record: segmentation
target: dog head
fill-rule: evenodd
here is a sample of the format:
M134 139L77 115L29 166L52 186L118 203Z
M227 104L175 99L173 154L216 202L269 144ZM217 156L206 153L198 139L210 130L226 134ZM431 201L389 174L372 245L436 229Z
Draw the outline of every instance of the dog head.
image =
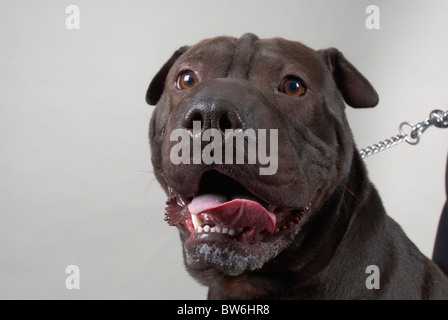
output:
M274 268L286 270L292 256L297 257L308 251L300 265L304 266L317 258L308 249L312 237L321 229L332 230L336 217L327 212L334 195L347 179L356 153L352 136L344 113L345 103L356 108L374 107L378 102L378 96L367 80L335 49L314 51L300 43L277 38L271 39L258 39L254 34L246 34L240 38L222 37L205 40L191 47L182 47L174 53L152 80L147 92L146 101L156 107L151 118L149 135L155 176L168 193L166 220L180 230L186 267L193 276L211 287L215 281L225 281L229 291L250 295L258 276ZM237 140L229 132L241 132L246 134L245 143L227 146L226 142ZM268 153L273 158L269 168L265 160ZM327 235L321 242L324 247L331 239ZM243 148L243 159L237 159L237 152ZM173 162L173 155L181 157ZM200 157L208 154L207 161ZM255 141L251 148L251 139Z

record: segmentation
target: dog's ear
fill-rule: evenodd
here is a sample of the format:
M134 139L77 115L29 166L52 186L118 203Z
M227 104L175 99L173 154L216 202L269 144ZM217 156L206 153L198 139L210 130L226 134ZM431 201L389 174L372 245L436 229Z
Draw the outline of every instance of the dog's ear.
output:
M334 80L346 103L350 106L356 108L368 108L376 106L379 102L379 98L374 88L364 76L349 62L346 59L341 52L334 48L328 48L330 49L320 50L322 57L332 73Z
M146 93L146 102L150 105L156 105L162 94L164 89L166 77L170 69L178 58L190 47L184 46L175 51L168 61L164 64L157 74L155 75L150 84Z

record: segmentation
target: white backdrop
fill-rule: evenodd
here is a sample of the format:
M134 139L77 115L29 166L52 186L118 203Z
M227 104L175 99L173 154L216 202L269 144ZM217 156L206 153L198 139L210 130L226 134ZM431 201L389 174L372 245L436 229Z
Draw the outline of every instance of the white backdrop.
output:
M433 108L448 109L447 97L448 77L447 1L341 1L255 0L213 1L201 0L179 1L106 0L34 1L2 0L0 7L0 298L55 299L204 299L207 290L191 279L184 269L178 232L163 221L165 195L153 176L147 136L149 117L153 109L144 102L145 91L152 77L175 49L186 44L193 44L204 38L220 35L239 36L250 31L263 38L277 36L300 41L316 49L336 46L372 83L380 95L380 105L373 110L347 110L357 144L363 147L396 134L401 121L422 121ZM366 160L372 180L379 190L389 214L400 223L408 235L425 255L431 255L438 221L445 200L444 183L448 130L428 129L418 147L403 145ZM376 4L380 10L380 30L368 30L365 26L366 6ZM67 290L65 267L73 264L80 267L80 290ZM80 30L66 29L66 7L75 4L80 10Z

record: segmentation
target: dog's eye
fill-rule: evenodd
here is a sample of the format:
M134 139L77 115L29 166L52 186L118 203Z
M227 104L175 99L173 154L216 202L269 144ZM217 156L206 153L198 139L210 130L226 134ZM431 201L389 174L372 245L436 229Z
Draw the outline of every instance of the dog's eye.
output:
M190 70L187 70L182 72L179 76L177 81L177 85L178 89L182 89L182 90L186 89L190 89L196 86L198 82L198 78L194 72Z
M291 96L300 96L304 94L306 90L305 86L302 81L302 80L294 76L288 76L282 81L278 89L281 92Z

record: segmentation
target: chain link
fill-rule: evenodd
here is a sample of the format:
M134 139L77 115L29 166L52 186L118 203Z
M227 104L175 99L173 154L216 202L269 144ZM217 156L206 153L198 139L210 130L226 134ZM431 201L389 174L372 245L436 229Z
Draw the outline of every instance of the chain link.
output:
M359 152L361 156L361 158L365 158L399 144L404 141L412 145L418 144L420 140L420 136L424 133L427 128L431 126L434 126L438 128L448 128L448 111L437 110L433 110L430 114L428 118L423 121L416 124L415 125L409 122L404 122L400 124L399 131L400 133L396 136L390 138L368 147L360 150ZM405 132L405 128L406 126L410 127L410 131L407 135Z

